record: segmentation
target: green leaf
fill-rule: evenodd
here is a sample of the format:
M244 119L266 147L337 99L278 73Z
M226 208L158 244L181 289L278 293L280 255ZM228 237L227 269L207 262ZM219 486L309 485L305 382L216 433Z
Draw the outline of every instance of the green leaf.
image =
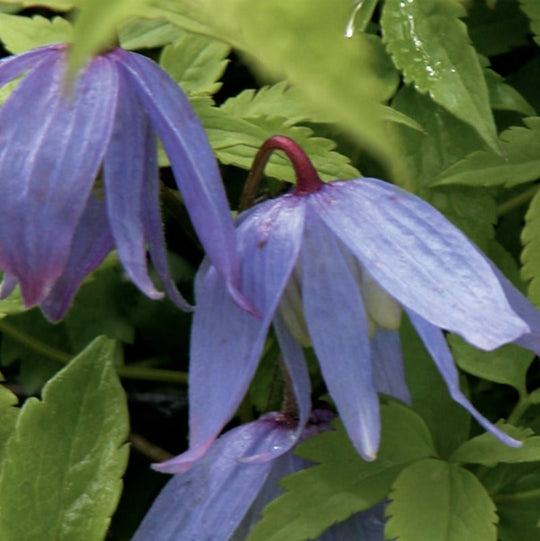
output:
M429 96L420 94L411 86L404 86L397 94L392 104L395 109L407 115L417 121L423 128L422 132L412 130L405 127L399 127L400 137L398 148L408 161L408 166L415 184L407 187L412 191L417 192L420 187L432 184L435 177L455 162L465 157L474 149L484 148L483 142L476 132L472 127L458 119L441 106L435 103Z
M494 225L497 220L497 213L496 202L493 196L485 190L457 186L451 187L435 187L419 191L419 195L445 215L448 219L468 236L477 246L486 251L494 236Z
M238 118L230 114L227 109L213 107L209 99L192 99L192 104L206 131L211 144L220 162L250 169L257 151L261 145L268 137L278 134L291 137L301 146L309 156L322 179L327 180L358 178L360 174L350 163L347 157L333 150L336 146L334 142L328 139L313 136L313 132L310 128L290 125L285 117L277 116L270 117L258 115L252 117ZM275 152L264 172L270 176L291 182L295 182L295 176L289 159ZM240 102L232 108L235 113L240 112Z
M400 541L417 541L421 539L443 541L461 541L468 540L497 541L495 506L483 486L473 474L457 465L433 459L423 459L409 466L402 471L393 486L386 513L389 518L385 531L385 538L390 539L399 538Z
M525 46L529 43L529 31L526 18L519 8L518 2L501 0L496 2L496 6L488 6L487 2L477 1L467 4L468 15L465 21L469 30L470 35L475 46L479 52L487 56L495 56L509 51L516 47Z
M7 50L14 54L18 54L27 50L52 43L63 42L71 42L73 38L72 26L68 21L61 17L55 17L50 20L38 15L31 17L12 15L0 13L0 37Z
M521 234L521 239L524 247L521 256L523 265L521 270L522 278L529 282L528 287L528 298L538 307L540 307L540 192L538 190L531 201L525 217L525 225Z
M426 0L422 2L403 2L399 0L387 0L384 5L381 21L384 39L397 67L403 71L406 82L413 82L421 92L428 92L433 99L457 117L475 128L487 144L496 152L500 151L496 128L490 107L487 87L477 55L470 43L465 24L457 18L465 14L462 5L454 0Z
M13 432L19 411L15 406L18 404L18 398L5 386L0 384L0 467L4 459L7 443ZM3 381L3 377L0 373L0 381Z
M537 44L540 45L540 2L537 0L519 0L519 3L522 10L527 16L530 22L530 27L534 34L534 39Z
M111 516L117 504L122 485L121 478L127 464L128 448L124 445L128 432L128 416L124 393L112 365L114 342L105 338L98 338L43 388L43 400L32 398L27 400L20 412L14 435L9 440L0 478L0 530L4 539L32 541L54 540L77 541L100 540L104 538Z
M513 126L501 134L501 141L504 153L504 158L490 151L475 151L461 161L442 172L435 181L436 185L453 184L466 184L472 186L495 186L502 185L510 187L535 180L540 177L540 117L531 117L523 120L526 127Z
M57 11L68 11L72 9L81 2L78 0L2 0L2 4L10 4L17 5L21 7L35 7L37 6L51 9Z
M187 7L190 12L186 16L186 2L176 3L168 0L153 0L156 11L173 22L189 29L202 26L208 35L224 40L248 54L249 58L260 71L275 78L284 78L295 87L307 104L339 124L369 151L386 160L401 164L401 156L388 141L390 127L385 124L384 109L380 104L386 88L371 65L372 47L364 36L356 35L349 39L344 38L349 11L345 3L332 0L276 0L260 5L249 0L210 0Z
M149 0L116 0L112 2L108 0L79 0L81 10L76 20L74 28L74 41L69 60L69 70L73 76L83 65L89 56L101 50L106 49L114 45L117 39L117 27L131 17L144 16Z
M471 374L497 383L511 385L520 393L526 392L526 374L529 367L536 356L529 351L510 344L498 348L492 351L482 351L472 346L456 335L449 335L448 339L455 359L459 367Z
M480 464L488 467L492 467L499 463L511 463L534 462L540 461L540 436L531 436L533 430L521 428L510 425L498 424L498 426L511 436L519 440L523 440L523 445L517 449L504 444L491 434L485 433L471 439L463 444L448 459L457 462Z
M280 541L284 539L291 541L315 538L335 522L344 520L355 512L367 509L385 497L393 481L404 465L416 459L434 454L433 444L426 426L414 412L400 403L394 401L381 405L382 438L377 460L373 462L364 462L354 448L340 422L335 422L335 431L324 433L308 440L297 448L297 454L310 461L322 462L321 464L298 472L285 478L280 484L288 491L268 505L263 512L263 518L252 530L249 541Z
M444 457L450 454L455 448L468 439L470 427L470 416L466 410L453 401L449 395L446 385L439 374L432 359L407 318L404 318L401 326L400 333L403 350L407 381L412 397L412 405L415 411L421 416L428 426L435 443L437 451Z
M184 33L175 43L164 48L160 60L160 64L184 90L187 94L213 94L220 89L221 83L216 82L222 75L228 62L226 58L230 51L230 47L222 42L217 41L198 35Z
M493 109L502 110L515 111L530 116L535 115L535 110L519 92L511 86L502 82L505 80L497 73L490 69L485 69L484 73L488 87L491 105Z
M167 21L159 20L131 18L119 27L119 38L122 48L130 50L149 48L157 48L176 41L184 32L176 26Z

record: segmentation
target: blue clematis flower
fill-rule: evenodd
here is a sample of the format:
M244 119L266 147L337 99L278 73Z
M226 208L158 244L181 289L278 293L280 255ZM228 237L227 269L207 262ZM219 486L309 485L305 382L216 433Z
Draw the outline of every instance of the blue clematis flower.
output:
M481 349L491 350L511 341L540 354L540 313L455 226L423 200L395 186L369 177L348 181L321 182L307 157L292 140L277 136L264 143L253 168L261 170L273 149L284 150L293 162L298 180L293 192L255 206L239 216L237 231L241 262L241 289L261 315L259 319L234 305L218 271L208 260L200 267L195 284L197 306L192 329L189 397L190 409L190 450L170 461L168 471L186 471L209 447L238 407L255 372L269 328L273 322L279 340L287 328L301 355L300 340L308 339L318 358L324 379L354 446L366 460L375 459L380 435L379 408L375 382L380 368L373 355L395 358L400 348L395 329L375 334L370 341L370 319L381 328L396 326L396 308L379 313L377 298L390 307L393 303L404 309L433 358L452 396L486 429L508 445L521 445L483 417L460 391L457 370L442 330L454 332ZM291 302L295 288L299 291L297 302Z
M278 485L279 480L285 476L309 466L308 462L294 455L291 450L272 461L260 460L273 447L286 445L292 430L286 417L278 413L270 413L255 421L233 429L222 436L214 443L208 452L189 472L177 474L170 480L158 496L131 541L198 541L204 539L219 541L246 539L250 530L261 517L261 512L264 506L283 492ZM384 541L384 502L331 527L318 537L319 541L341 541L345 539L361 539L365 541ZM330 429L329 420L334 416L329 412L317 409L311 415L308 423L301 432L301 441Z
M22 80L0 109L0 173L2 180L2 196L0 200L0 267L5 272L1 295L6 296L19 282L25 306L39 305L50 320L58 320L65 313L81 281L115 247L129 277L143 293L154 299L162 297L149 277L146 256L147 250L170 298L183 309L189 308L170 278L160 216L156 134L161 140L170 160L173 172L194 226L208 255L238 302L243 302L236 290L238 267L234 229L218 168L204 131L186 97L175 82L152 61L140 55L115 48L92 58L79 75L73 89L67 89L65 80L68 46L57 43L0 61L0 86L26 72ZM95 182L101 170L102 181Z

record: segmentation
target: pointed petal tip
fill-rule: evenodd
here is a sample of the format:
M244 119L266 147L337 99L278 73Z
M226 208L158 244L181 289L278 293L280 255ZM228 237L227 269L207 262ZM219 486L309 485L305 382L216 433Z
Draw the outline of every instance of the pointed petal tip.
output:
M152 469L159 472L173 474L180 473L184 473L190 470L195 463L206 454L206 453L211 446L214 440L212 440L196 447L189 449L183 453L163 462L151 465Z
M228 283L227 288L230 294L236 305L254 316L254 317L261 318L262 316L258 310L254 306L241 292L234 284Z

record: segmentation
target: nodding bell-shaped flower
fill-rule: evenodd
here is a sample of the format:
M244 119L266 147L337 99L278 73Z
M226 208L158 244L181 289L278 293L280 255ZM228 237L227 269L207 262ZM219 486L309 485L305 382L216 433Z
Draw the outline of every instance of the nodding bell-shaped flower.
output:
M290 428L279 413L268 413L256 421L234 428L220 437L212 446L206 455L188 472L176 474L161 491L131 541L197 541L205 539L216 541L246 540L251 529L261 517L262 508L284 491L277 484L282 478L311 464L293 454L292 449L271 461L253 460L253 455L260 456L275 445L282 446L289 438ZM348 539L361 539L365 541L384 541L384 502L367 510L353 515L348 519L329 528L316 540L325 541L342 541ZM308 423L301 432L300 442L317 434L330 429L329 421L333 416L329 411L315 410L311 415Z
M272 150L283 150L292 161L298 181L290 193L251 208L239 216L237 230L241 263L241 289L262 317L257 318L234 304L218 271L207 259L198 272L195 289L197 306L192 329L189 397L190 411L190 450L159 467L164 471L183 471L205 453L239 405L256 370L270 325L274 326L293 384L304 361L300 345L310 344L316 353L325 382L354 446L367 461L376 458L379 443L380 427L377 379L384 373L403 377L398 332L381 328L373 335L373 327L398 327L400 309L404 309L434 360L454 400L463 405L482 426L508 445L520 445L478 412L460 390L458 372L442 331L454 332L480 349L491 350L511 341L540 354L540 313L453 224L422 199L386 182L371 178L322 183L304 152L289 138L274 136L261 147L253 169L259 176Z
M2 296L9 294L18 282L25 306L39 305L50 320L57 321L64 314L81 282L115 247L129 277L143 293L154 299L163 297L149 277L146 258L147 249L168 296L183 309L189 309L170 277L160 215L156 133L169 157L174 175L195 229L210 259L239 303L244 302L237 292L238 266L234 228L217 164L202 126L181 89L159 66L144 56L114 48L92 58L79 74L72 88L66 86L67 45L55 44L7 58L0 62L0 86L26 72L19 84L0 109L0 171L2 187L0 202L0 267L4 272ZM102 182L95 183L101 170Z

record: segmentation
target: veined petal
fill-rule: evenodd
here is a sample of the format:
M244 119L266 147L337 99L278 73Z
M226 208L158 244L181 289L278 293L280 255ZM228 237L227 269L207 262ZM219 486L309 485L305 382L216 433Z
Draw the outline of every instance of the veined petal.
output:
M55 44L33 49L23 53L5 58L0 61L0 86L4 85L8 82L12 80L25 71L36 67L43 61L47 60L52 63L66 49L66 45L60 44Z
M187 473L175 475L158 496L136 533L132 541L147 541L151 540L174 541L228 540L234 532L254 501L265 482L273 465L271 461L252 464L242 463L239 458L263 453L275 446L282 447L288 438L288 430L282 428L275 420L276 414L270 414L265 417L227 432L216 441L206 455Z
M94 196L90 196L88 203L75 232L69 257L64 272L56 282L51 292L40 306L47 319L53 322L59 321L71 305L74 296L84 278L91 272L98 267L115 245L109 227L104 202L95 198Z
M302 293L306 320L313 346L318 357L326 384L354 446L366 460L375 460L380 436L380 422L378 397L373 383L367 318L359 289L334 236L313 212L308 208L302 251Z
M132 80L134 89L138 94L169 157L176 180L196 231L210 259L227 282L229 287L237 288L239 267L236 249L234 228L229 207L216 160L213 154L205 132L187 98L176 83L155 63L142 56L117 49L113 53L117 59L118 65ZM234 293L237 300L242 303L241 295Z
M243 459L244 462L256 462L272 460L290 450L300 439L310 416L311 410L311 386L305 358L301 347L291 334L279 313L275 315L274 326L283 357L283 363L290 379L290 385L294 393L298 415L298 419L286 419L285 416L291 412L284 412L284 422L292 423L289 430L289 438L284 439L281 447L275 446L260 454Z
M459 378L456 366L447 343L441 330L410 310L406 310L410 319L435 363L446 384L452 399L464 407L477 421L483 428L492 434L502 442L513 447L519 447L523 443L512 438L494 425L475 409L459 388Z
M23 300L27 306L39 303L48 295L57 279L62 273L68 258L74 231L84 210L111 131L117 95L117 79L115 70L105 58L97 57L79 78L72 95L66 95L64 85L65 57L61 56L54 65L45 60L23 79L0 111L0 165L3 175L3 193L0 202L0 267L19 280Z
M148 121L137 98L124 74L121 72L119 78L119 97L113 129L103 164L103 174L105 186L107 210L112 233L114 237L119 257L128 275L141 291L154 300L162 298L163 294L156 289L148 273L144 230L141 207L146 184L156 180L154 175L150 178L146 178L146 141L148 129Z
M377 391L399 399L410 405L411 403L411 398L408 386L406 380L400 339L398 331L383 329L378 328L373 337L371 343L372 365L374 385Z
M341 240L358 258L377 282L402 304L416 312L433 324L456 333L478 347L490 350L512 341L530 330L527 324L515 314L508 302L502 288L487 259L462 233L436 210L421 199L390 184L374 179L363 178L348 182L338 181L328 184L310 196L310 205Z
M160 209L159 186L156 140L153 130L148 126L146 133L144 154L146 158L144 165L146 169L144 176L146 183L142 192L142 216L144 225L145 237L148 243L148 249L155 269L161 280L169 298L182 310L189 311L193 308L181 295L171 277L167 255L166 245Z
M156 467L159 471L174 472L185 471L191 467L192 463L205 453L224 426L234 414L245 394L255 372L271 321L297 257L303 229L304 207L291 197L258 206L244 216L238 230L239 248L243 263L241 284L243 293L254 302L255 307L261 316L257 317L238 307L229 294L222 278L207 260L200 268L195 283L196 308L192 326L190 362L189 400L190 408L190 449L184 454Z

